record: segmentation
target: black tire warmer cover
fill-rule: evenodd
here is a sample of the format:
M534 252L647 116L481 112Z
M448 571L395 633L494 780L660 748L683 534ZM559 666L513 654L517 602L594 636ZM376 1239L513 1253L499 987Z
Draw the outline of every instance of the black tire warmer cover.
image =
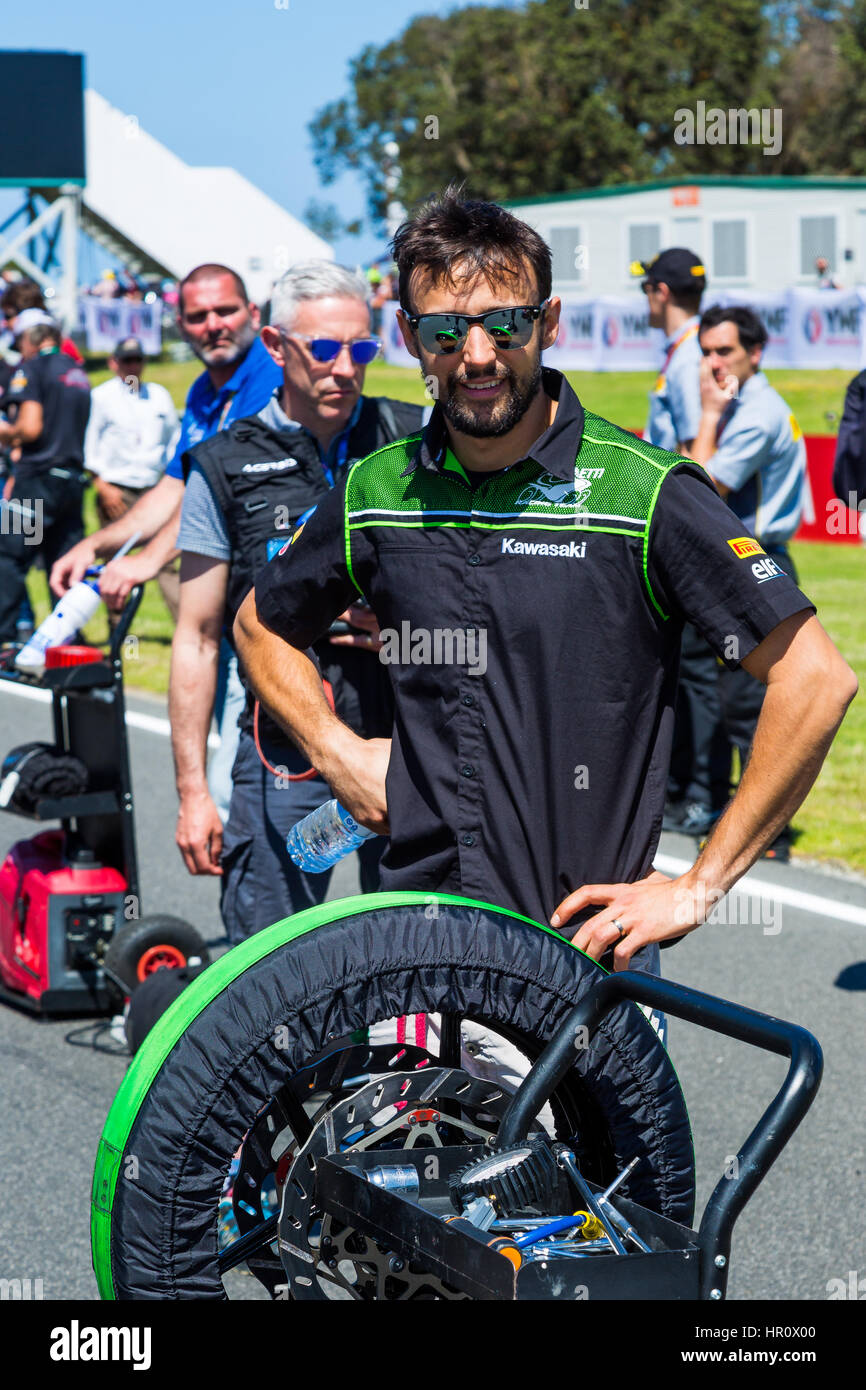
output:
M239 945L206 970L164 1014L136 1057L106 1123L94 1177L92 1226L94 1266L103 1299L224 1299L217 1251L217 1208L230 1159L259 1111L295 1071L333 1040L373 1023L407 1013L444 1011L510 1025L532 1039L547 1041L576 1002L605 971L552 930L503 910L446 895L391 893L334 901L287 919ZM633 1200L687 1225L694 1209L694 1162L688 1114L675 1071L652 1026L636 1005L624 1002L604 1020L588 1049L575 1051L575 1068L608 1125L619 1168L638 1153L644 1159L628 1183Z

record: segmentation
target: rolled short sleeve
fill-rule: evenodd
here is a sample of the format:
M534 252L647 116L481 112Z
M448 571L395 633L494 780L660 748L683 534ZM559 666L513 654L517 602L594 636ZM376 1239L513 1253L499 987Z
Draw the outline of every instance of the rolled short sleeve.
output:
M765 429L756 422L737 429L730 426L723 432L722 438L716 451L707 463L707 471L717 480L732 491L738 491L757 473L765 462L771 441Z
M351 576L347 559L345 523L345 483L344 479L319 503L314 512L258 574L255 586L256 606L260 620L277 635L294 647L304 651L326 632L334 619L360 596Z
M198 464L194 463L184 493L177 545L179 550L192 552L224 561L231 561L231 544L224 517L206 477Z
M814 605L751 536L718 494L707 476L697 465L689 464L671 469L661 485L650 522L647 555L647 582L656 605L666 615L693 623L724 663L733 669L785 619L800 611L815 611Z
M21 362L17 367L11 379L4 406L31 401L41 403L43 399L39 369L35 362Z

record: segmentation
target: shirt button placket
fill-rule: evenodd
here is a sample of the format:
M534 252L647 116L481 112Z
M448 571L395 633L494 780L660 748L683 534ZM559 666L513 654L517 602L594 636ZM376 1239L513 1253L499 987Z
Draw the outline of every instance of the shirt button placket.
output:
M467 552L461 616L461 625L467 644L467 660L460 674L457 761L457 835L462 890L471 896L483 896L482 837L484 815L483 780L483 736L484 722L481 716L480 676L471 674L468 659L468 636L470 628L476 630L474 653L478 653L478 631L486 628L489 576L481 551L484 535L469 528L466 533Z

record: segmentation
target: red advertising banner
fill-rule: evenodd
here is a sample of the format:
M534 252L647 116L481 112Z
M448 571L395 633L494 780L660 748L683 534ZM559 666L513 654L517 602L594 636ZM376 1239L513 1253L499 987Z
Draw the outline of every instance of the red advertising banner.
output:
M860 539L860 516L835 497L832 481L833 466L836 447L836 436L807 436L805 438L807 453L807 491L803 520L795 536L796 540L838 541L857 544Z

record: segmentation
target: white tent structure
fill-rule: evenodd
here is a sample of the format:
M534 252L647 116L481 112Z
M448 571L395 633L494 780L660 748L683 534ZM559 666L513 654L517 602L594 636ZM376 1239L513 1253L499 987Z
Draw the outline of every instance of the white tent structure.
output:
M231 266L243 277L252 300L262 303L268 298L273 281L292 263L309 258L333 259L333 248L231 167L191 167L141 128L136 117L118 110L92 89L85 92L85 115L87 183L83 191L80 212L82 230L137 274L150 272L179 279L197 264L213 261Z

